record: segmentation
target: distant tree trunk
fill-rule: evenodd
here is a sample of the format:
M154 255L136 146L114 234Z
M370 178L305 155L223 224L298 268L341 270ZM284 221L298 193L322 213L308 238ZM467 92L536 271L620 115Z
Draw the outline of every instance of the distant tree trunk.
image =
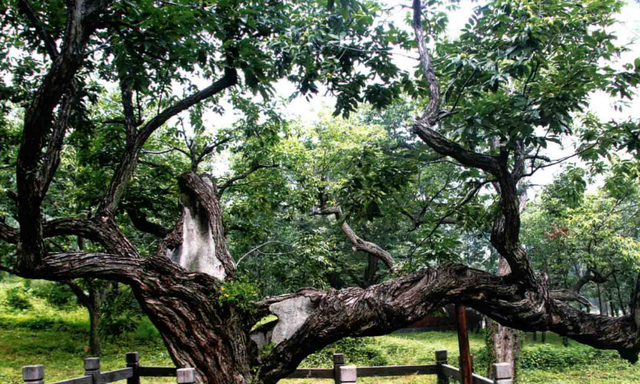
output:
M92 281L92 279L85 279L86 284L88 287L88 296L80 286L74 282L68 281L66 283L72 290L82 305L86 307L89 314L90 325L89 338L89 350L92 355L97 356L101 356L101 342L98 329L101 319L101 309L102 303L106 294L106 290L104 287L96 286L96 281Z
M106 288L96 280L86 278L84 280L88 290L88 296L85 292L79 285L73 282L67 282L67 284L72 290L82 305L86 307L89 314L90 325L89 338L89 352L94 356L101 356L102 348L99 332L99 327L101 320L101 309L106 293ZM85 250L85 238L78 236L77 240L78 250Z
M493 377L495 373L493 367L493 363L510 363L513 370L512 375L514 384L518 382L518 372L517 365L518 357L520 353L522 344L522 340L520 331L503 326L489 318L487 324L486 342L490 355L490 359L487 373L487 377ZM505 275L510 273L509 266L505 259L500 257L497 275Z
M546 332L544 331L540 334L542 334L541 337L541 341L542 343L546 343Z
M89 312L90 322L90 338L89 343L90 351L92 356L100 356L102 347L99 332L99 327L101 319L101 303L92 300L92 305L88 308Z
M378 262L379 264L379 259L371 255L368 255L368 263L364 273L364 277L363 288L368 287L377 283L376 278L376 273L379 267Z
M537 333L535 330L533 333L533 341L537 341Z
M615 272L612 273L614 280L614 281L616 288L618 303L623 316L626 316L627 314L625 307L625 305L622 300L620 286Z
M606 315L606 312L604 311L602 297L600 288L600 284L598 282L597 286L597 290L599 306L599 311L601 315Z

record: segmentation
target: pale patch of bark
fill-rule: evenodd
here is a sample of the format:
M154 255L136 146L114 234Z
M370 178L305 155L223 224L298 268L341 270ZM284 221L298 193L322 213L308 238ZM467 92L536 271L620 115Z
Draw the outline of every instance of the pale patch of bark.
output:
M304 296L300 296L272 304L268 309L279 318L278 322L273 330L272 336L270 341L276 344L288 339L299 329L311 315L315 308L310 299Z
M199 211L197 207L191 208L185 206L183 209L183 228L182 232L183 238L182 244L176 248L168 250L167 255L171 260L189 271L205 273L222 280L225 279L226 275L223 265L216 257L216 249L211 227L208 218Z

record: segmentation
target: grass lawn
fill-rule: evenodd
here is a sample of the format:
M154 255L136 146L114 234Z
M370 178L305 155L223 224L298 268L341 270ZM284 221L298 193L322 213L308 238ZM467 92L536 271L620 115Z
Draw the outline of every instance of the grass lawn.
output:
M7 289L15 287L22 287L22 283L15 279L0 281L0 384L21 384L21 367L25 365L45 364L45 382L49 383L83 375L83 358L90 357L85 351L88 341L88 317L84 308L70 307L62 311L54 309L42 299L30 295L26 296L33 307L27 311L14 311L6 305ZM530 335L526 339L523 354L520 384L542 383L547 384L615 384L640 383L640 364L634 366L618 358L614 352L598 350L572 342L568 348L563 347L560 338L551 333L544 344L532 341ZM346 364L359 366L376 365L432 364L435 359L435 350L448 349L450 364L458 361L456 332L425 332L421 333L400 333L362 340L346 339L310 356L302 363L302 367L331 367L331 357L333 353L345 353ZM144 320L137 330L114 341L105 341L101 358L103 372L125 367L124 354L131 351L140 352L141 366L169 366L173 365L157 332L148 320ZM418 384L435 383L435 376L406 376L394 378L361 378L357 383L370 384ZM471 350L475 357L476 372L486 374L486 352L484 348L484 336L472 334L470 340ZM281 381L287 384L331 384L333 380L318 380L300 379ZM142 383L175 383L175 378L147 378Z

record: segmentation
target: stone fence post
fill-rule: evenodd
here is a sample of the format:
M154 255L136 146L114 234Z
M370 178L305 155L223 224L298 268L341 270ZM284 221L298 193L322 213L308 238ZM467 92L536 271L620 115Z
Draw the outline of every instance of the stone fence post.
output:
M133 368L133 377L127 379L127 384L140 384L140 378L138 373L139 363L139 354L136 352L130 352L132 353L127 353L125 357L126 363L127 368Z
M334 380L334 384L340 384L341 382L340 377L341 379L341 375L340 366L344 366L345 362L344 355L342 354L334 354L333 357Z
M435 353L436 362L438 366L437 377L437 384L449 384L449 378L443 373L441 368L442 364L448 364L448 354L447 350L436 350Z
M103 384L100 369L100 358L96 357L86 358L84 361L85 376L91 376L93 379L92 384Z
M513 384L512 372L510 363L498 363L494 365L494 369L495 375L494 380L494 384Z
M29 366L23 366L23 376L24 384L44 384L44 365L33 365Z
M195 384L196 382L196 373L194 368L180 368L182 369L177 369L177 373L176 375L178 384Z
M357 368L354 366L341 366L340 369L340 381L335 383L342 384L355 384L357 381Z

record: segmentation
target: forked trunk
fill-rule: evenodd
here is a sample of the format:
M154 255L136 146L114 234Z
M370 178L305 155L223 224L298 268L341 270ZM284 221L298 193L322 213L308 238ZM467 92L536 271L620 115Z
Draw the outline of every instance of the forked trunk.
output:
M135 278L132 287L137 298L146 313L162 335L165 344L176 366L197 368L199 380L212 384L243 384L253 382L252 366L257 366L257 348L248 335L254 322L250 303L232 302L222 287L224 281L232 279L235 268L227 247L216 187L208 177L189 172L180 177L182 216L173 231L166 238L157 255L146 260L141 274Z

